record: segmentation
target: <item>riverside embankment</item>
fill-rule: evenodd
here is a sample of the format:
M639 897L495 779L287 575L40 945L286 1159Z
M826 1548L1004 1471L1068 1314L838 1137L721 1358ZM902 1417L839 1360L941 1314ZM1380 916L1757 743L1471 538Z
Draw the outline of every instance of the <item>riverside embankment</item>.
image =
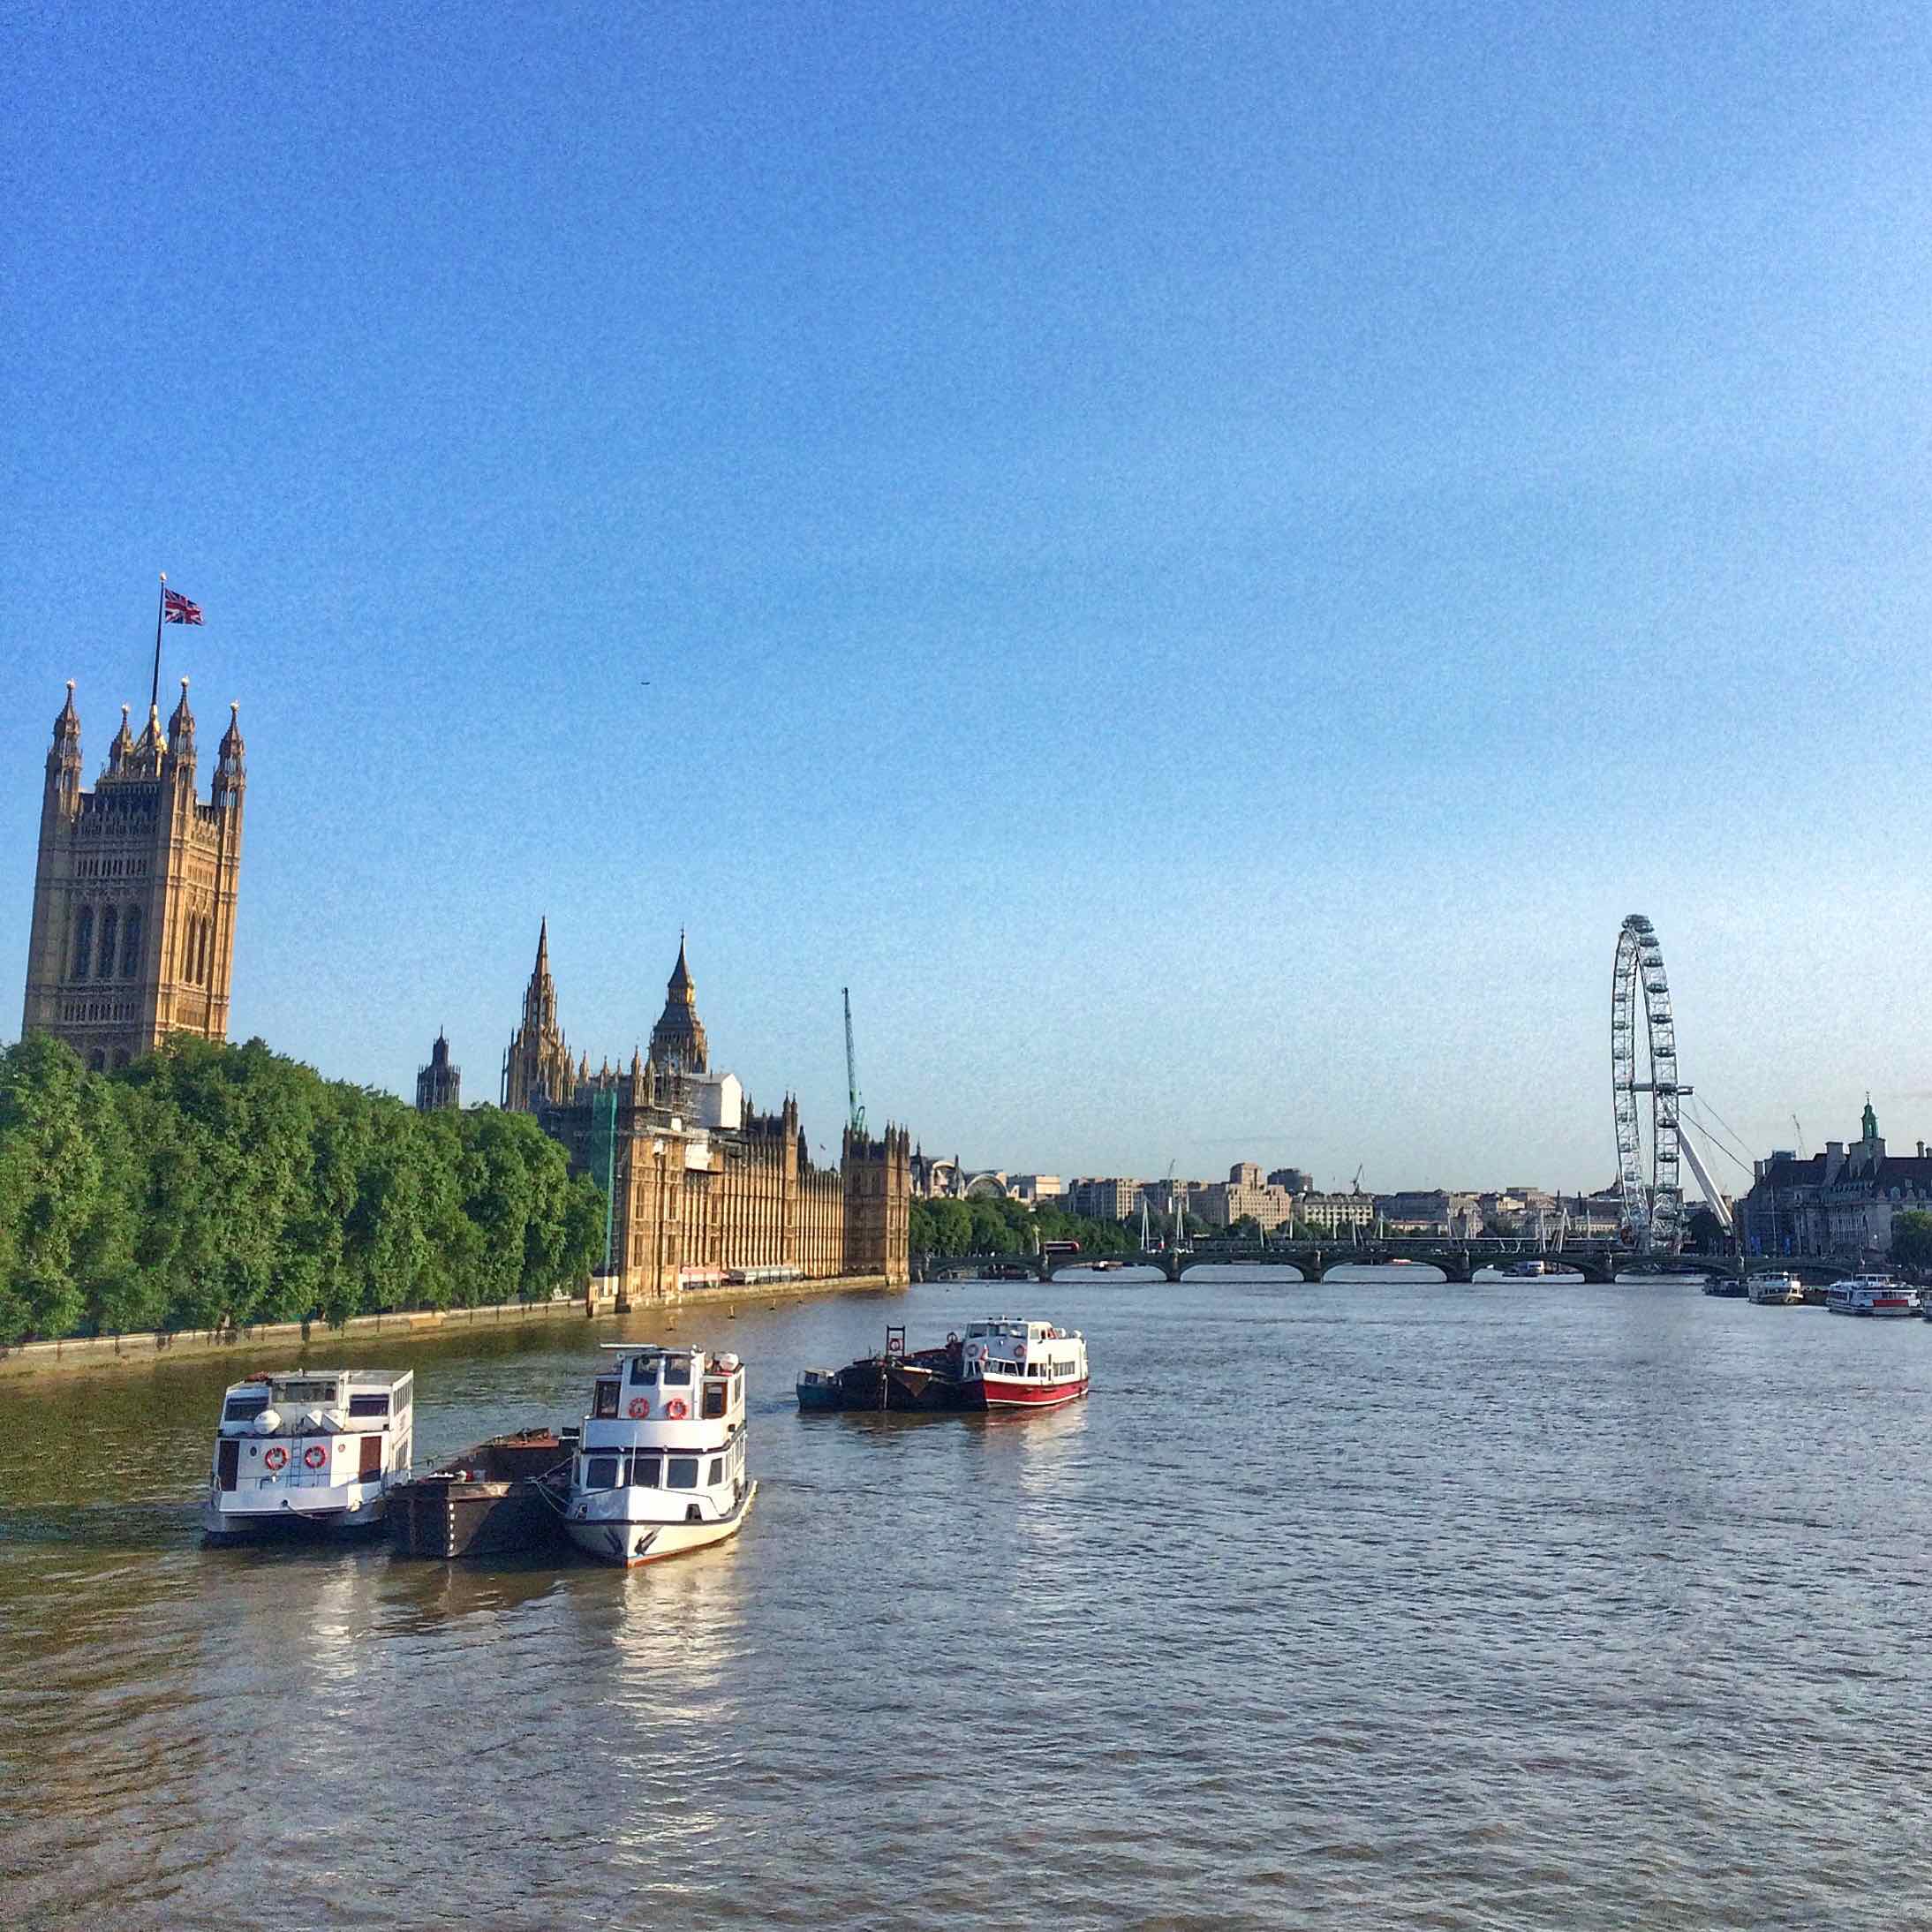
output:
M33 1340L0 1348L0 1377L58 1370L148 1369L162 1362L227 1353L241 1355L260 1348L295 1348L305 1353L385 1337L403 1339L461 1332L466 1327L499 1328L572 1317L594 1320L625 1313L675 1315L679 1309L721 1309L734 1314L737 1306L768 1306L779 1298L886 1291L885 1277L872 1275L689 1290L677 1298L620 1309L614 1298L576 1296L442 1309L398 1310L356 1317L335 1326L320 1321L264 1324L236 1328Z

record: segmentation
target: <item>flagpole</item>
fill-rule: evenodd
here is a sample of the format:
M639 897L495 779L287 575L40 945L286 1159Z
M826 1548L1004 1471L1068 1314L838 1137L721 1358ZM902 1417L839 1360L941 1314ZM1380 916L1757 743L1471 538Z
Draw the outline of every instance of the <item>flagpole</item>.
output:
M156 630L150 712L158 714L158 690L162 645L162 623L165 608L165 595L166 576L164 572L160 577L161 589L158 594Z

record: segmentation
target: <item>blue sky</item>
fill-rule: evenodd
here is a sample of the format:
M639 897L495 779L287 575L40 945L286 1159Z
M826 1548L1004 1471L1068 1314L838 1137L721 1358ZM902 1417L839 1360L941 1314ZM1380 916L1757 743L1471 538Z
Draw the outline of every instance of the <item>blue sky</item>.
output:
M1852 1133L1868 1086L1893 1144L1932 1131L1932 1056L1922 1019L1928 478L1932 47L1921 8L894 4L412 8L11 9L4 448L13 612L0 733L0 955L24 969L41 765L64 678L77 679L90 771L147 678L156 571L204 604L205 630L170 630L166 678L187 673L204 729L238 698L252 762L233 1023L336 1075L404 1091L442 1024L474 1098L490 1098L545 913L565 1029L594 1061L647 1037L683 924L713 1048L764 1104L795 1088L812 1137L834 1143L844 1098L839 988L852 987L868 1109L908 1121L929 1149L1023 1170L1213 1174L1244 1156L1380 1186L1608 1180L1607 980L1622 915L1656 919L1676 988L1686 1074L1755 1145Z

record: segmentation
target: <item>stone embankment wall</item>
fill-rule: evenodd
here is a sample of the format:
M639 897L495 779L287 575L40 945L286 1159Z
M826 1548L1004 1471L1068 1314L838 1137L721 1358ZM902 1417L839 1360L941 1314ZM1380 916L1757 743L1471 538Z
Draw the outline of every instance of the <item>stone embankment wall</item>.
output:
M170 1360L276 1346L326 1351L346 1340L361 1340L379 1336L422 1337L457 1331L467 1325L495 1325L560 1317L601 1317L619 1313L614 1296L577 1296L545 1302L521 1302L443 1310L404 1310L353 1317L337 1328L321 1322L271 1324L230 1330L135 1334L30 1342L0 1348L0 1376L64 1369L149 1367ZM678 1297L635 1303L627 1312L772 1301L783 1296L886 1290L889 1284L882 1274L785 1282L751 1287L737 1286L688 1290Z

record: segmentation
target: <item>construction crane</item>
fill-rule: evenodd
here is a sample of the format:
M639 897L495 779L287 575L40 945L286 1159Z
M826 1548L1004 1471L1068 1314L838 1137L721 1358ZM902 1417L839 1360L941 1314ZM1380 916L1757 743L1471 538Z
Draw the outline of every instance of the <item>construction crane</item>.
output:
M841 988L844 1004L845 1045L848 1072L849 1100L849 1127L853 1136L862 1137L865 1136L865 1116L857 1082L856 1060L849 988Z
M1796 1151L1800 1159L1808 1158L1800 1121L1794 1113L1792 1118L1796 1137Z

